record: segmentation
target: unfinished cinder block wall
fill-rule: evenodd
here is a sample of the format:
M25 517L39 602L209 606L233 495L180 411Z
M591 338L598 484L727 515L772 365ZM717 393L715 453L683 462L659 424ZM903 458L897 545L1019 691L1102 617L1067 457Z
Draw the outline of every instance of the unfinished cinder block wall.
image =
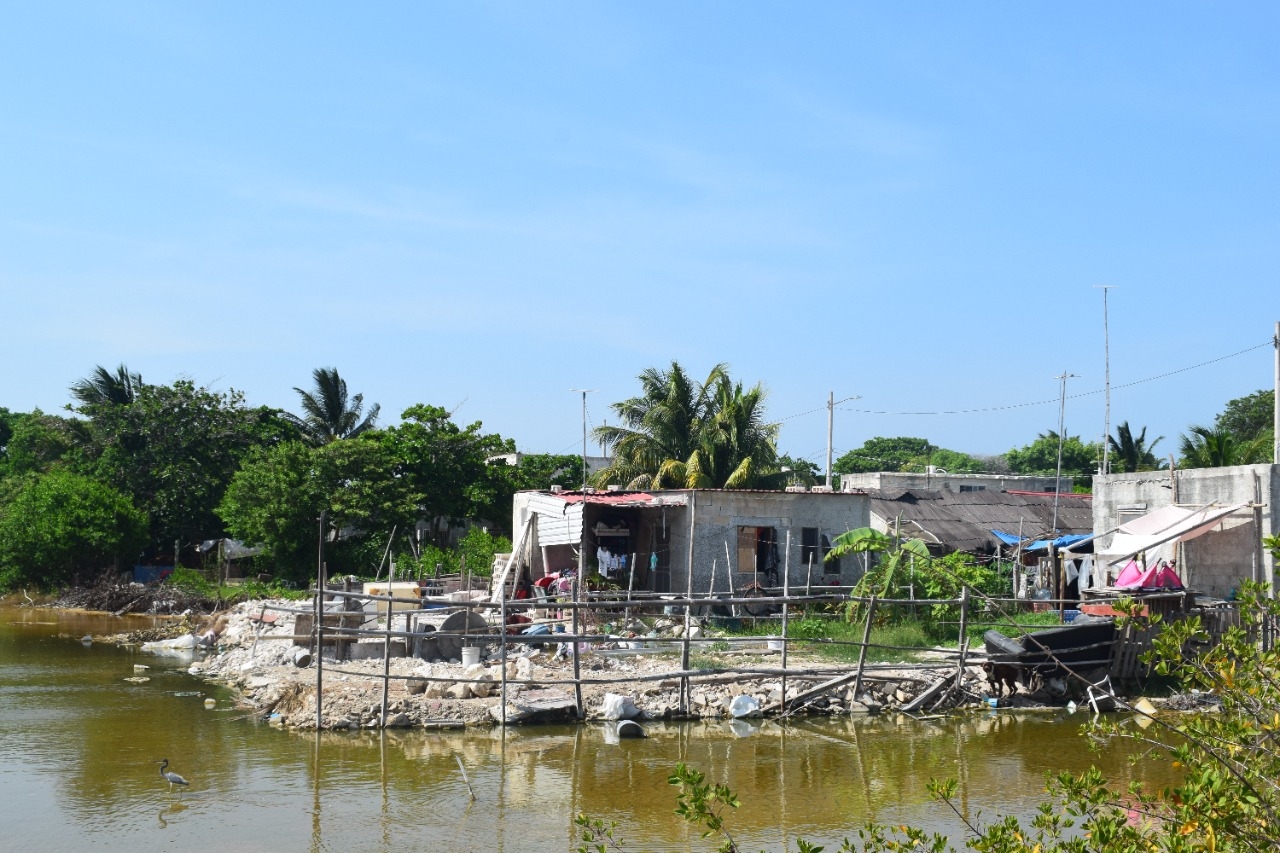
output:
M693 519L693 587L696 593L712 589L712 571L715 570L715 591L729 592L729 577L726 571L726 547L736 590L753 579L753 566L741 565L738 547L739 528L772 527L776 530L779 584L788 565L792 590L803 590L809 568L801 555L803 528L815 528L831 539L850 529L870 526L870 500L865 494L838 492L787 492L716 490L696 490L690 497L691 507L686 508L672 534L671 592L678 594L687 590L689 558L689 522ZM813 587L833 583L849 586L861 576L862 561L846 558L840 562L840 574L825 574L819 560L815 559L812 574ZM789 562L787 546L788 532L790 536Z
M1172 543L1147 553L1147 560L1179 558L1179 570L1185 584L1196 591L1224 598L1254 575L1256 564L1264 582L1274 578L1275 563L1268 551L1260 546L1261 537L1273 535L1280 529L1277 508L1280 504L1280 465L1264 464L1258 465L1114 474L1094 477L1094 531L1101 533L1148 512L1175 503L1183 506L1224 505L1261 502L1260 511L1244 510L1228 518L1218 528L1182 545L1180 556ZM1099 538L1103 544L1110 542L1110 535Z

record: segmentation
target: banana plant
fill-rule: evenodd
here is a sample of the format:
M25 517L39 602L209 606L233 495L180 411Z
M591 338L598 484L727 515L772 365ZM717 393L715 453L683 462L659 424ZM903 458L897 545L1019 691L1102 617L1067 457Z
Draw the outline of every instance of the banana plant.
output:
M913 557L931 561L932 557L924 540L917 538L901 540L868 527L850 530L836 537L825 559L834 559L851 554L872 553L882 555L875 565L862 576L854 587L851 594L854 599L861 599L874 595L878 598L888 597L895 587L895 579L904 565L909 566ZM848 618L852 620L858 618L858 601L852 601L848 610Z

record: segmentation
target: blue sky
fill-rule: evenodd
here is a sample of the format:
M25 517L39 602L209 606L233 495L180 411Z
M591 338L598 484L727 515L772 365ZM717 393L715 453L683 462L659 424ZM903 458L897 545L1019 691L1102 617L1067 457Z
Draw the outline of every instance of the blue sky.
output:
M609 419L607 404L634 394L638 372L677 360L697 376L724 360L738 379L766 384L783 451L821 461L825 454L827 392L843 399L835 424L836 454L876 435L915 435L964 452L1000 453L1058 425L1058 374L1068 371L1067 432L1096 440L1104 427L1102 285L1109 291L1113 426L1126 419L1170 452L1189 424L1210 422L1226 401L1272 384L1272 326L1280 316L1280 97L1274 4L749 3L49 4L13 5L0 28L0 378L0 406L58 410L71 381L122 361L154 383L185 377L290 410L314 367L333 366L392 422L411 403L441 404L534 452L576 452L581 436L580 388L588 388L591 425ZM1254 347L1251 352L1157 380L1119 387Z

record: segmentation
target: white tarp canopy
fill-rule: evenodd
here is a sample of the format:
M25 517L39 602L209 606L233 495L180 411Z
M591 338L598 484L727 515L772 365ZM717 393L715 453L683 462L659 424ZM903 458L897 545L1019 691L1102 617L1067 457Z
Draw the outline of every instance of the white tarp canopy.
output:
M255 547L247 546L240 541L227 538L223 539L205 540L198 547L199 552L206 553L222 546L222 557L228 560L233 560L261 554L263 551L262 547Z
M1123 524L1116 530L1110 544L1102 549L1094 549L1097 556L1113 564L1168 542L1184 541L1192 539L1210 531L1231 514L1250 505L1244 503L1227 506L1213 505L1195 508L1172 505L1160 508Z

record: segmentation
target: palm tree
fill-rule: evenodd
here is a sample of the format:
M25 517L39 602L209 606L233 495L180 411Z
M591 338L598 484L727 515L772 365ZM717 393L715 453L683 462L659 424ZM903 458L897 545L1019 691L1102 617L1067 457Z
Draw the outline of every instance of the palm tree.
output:
M611 405L622 425L596 428L594 435L614 456L614 462L595 476L596 484L626 483L629 488L698 487L742 487L761 484L780 476L776 460L777 425L764 423L764 388L759 385L747 390L729 378L726 365L716 364L702 383L691 380L682 367L673 361L669 370L647 369L640 376L642 395Z
M1119 471L1127 473L1161 469L1162 463L1154 456L1153 449L1164 437L1160 436L1147 444L1145 437L1146 427L1135 437L1131 431L1130 425L1126 421L1118 425L1115 437L1108 436L1107 440L1111 450L1111 454L1119 464Z
M85 406L102 405L127 405L132 403L144 385L139 373L130 373L125 364L121 363L113 374L99 364L88 377L75 382L69 389L73 397Z
M349 400L346 382L340 377L336 368L318 368L313 371L314 391L309 392L296 387L292 389L299 394L304 415L300 417L284 412L284 417L299 427L310 440L317 444L325 444L339 439L355 437L375 426L380 409L379 404L374 404L362 421L363 395L357 394Z
M1243 442L1237 440L1231 432L1225 429L1200 426L1191 426L1188 435L1182 435L1180 444L1181 466L1187 468L1220 467L1261 463L1273 461L1272 431L1265 431L1254 438Z

